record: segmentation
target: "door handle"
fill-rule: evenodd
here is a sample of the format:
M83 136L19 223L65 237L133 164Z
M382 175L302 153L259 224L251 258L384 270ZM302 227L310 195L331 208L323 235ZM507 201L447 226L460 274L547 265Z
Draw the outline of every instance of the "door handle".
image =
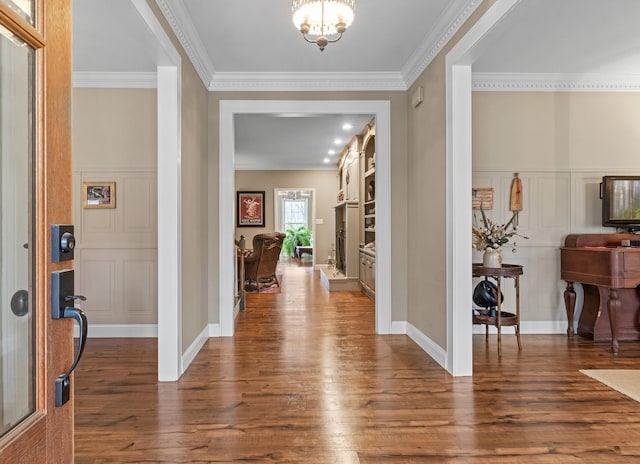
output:
M79 326L80 337L73 363L66 373L59 375L55 382L55 407L63 406L70 399L70 378L71 374L76 367L82 355L87 341L88 325L87 318L81 309L74 307L70 303L76 300L85 301L86 297L79 295L74 295L74 270L67 270L63 271L57 271L52 273L52 319L59 319L70 318L76 320Z

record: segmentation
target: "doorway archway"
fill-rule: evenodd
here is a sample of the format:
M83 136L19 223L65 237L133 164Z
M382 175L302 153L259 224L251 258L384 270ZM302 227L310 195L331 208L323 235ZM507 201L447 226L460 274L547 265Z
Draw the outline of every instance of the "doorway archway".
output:
M379 220L376 225L376 306L375 329L377 334L387 334L391 332L391 186L390 145L390 101L296 101L224 100L220 102L219 117L219 146L218 179L211 179L211 185L218 183L218 206L219 210L218 229L218 263L209 263L218 266L218 303L219 327L221 336L233 336L235 315L234 304L234 274L223 270L233 268L235 258L234 241L234 196L235 192L234 169L235 146L234 137L234 114L265 114L292 113L304 115L309 114L372 114L376 120L376 161L377 213ZM214 202L215 196L210 192L210 199ZM209 241L212 248L217 245Z

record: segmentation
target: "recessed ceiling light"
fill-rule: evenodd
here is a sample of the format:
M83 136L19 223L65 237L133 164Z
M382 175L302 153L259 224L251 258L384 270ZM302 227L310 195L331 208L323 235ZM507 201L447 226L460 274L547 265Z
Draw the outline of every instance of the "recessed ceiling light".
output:
M339 145L343 143L342 140L343 139L337 138L334 140L334 144Z
M323 161L326 165L327 164L331 162L330 158L325 158L324 157Z
M342 129L346 131L349 130L350 130L354 127L349 123L345 123L344 125L343 123Z
M328 152L329 155L335 155L336 153L336 151L332 149L329 149Z

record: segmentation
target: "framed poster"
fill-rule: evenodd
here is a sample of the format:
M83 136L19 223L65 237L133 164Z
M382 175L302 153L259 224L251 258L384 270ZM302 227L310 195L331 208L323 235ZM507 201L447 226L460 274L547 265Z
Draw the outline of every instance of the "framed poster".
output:
M472 209L480 209L481 206L483 210L489 210L493 209L494 189L492 188L472 188Z
M257 227L265 227L265 206L264 202L265 196L265 191L237 191L237 227L246 227L250 226Z
M115 187L115 182L111 181L93 181L89 182L82 182L82 204L83 208L115 208L115 196L116 192Z

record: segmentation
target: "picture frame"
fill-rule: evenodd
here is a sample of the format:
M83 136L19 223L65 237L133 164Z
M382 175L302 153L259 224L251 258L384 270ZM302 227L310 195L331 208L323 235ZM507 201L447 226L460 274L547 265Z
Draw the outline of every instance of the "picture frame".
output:
M82 206L86 209L112 209L116 207L116 186L114 181L87 181L82 183Z
M483 210L492 210L494 201L494 188L472 188L472 209L480 209L481 205Z
M265 191L237 191L236 207L237 209L237 227L265 227Z

